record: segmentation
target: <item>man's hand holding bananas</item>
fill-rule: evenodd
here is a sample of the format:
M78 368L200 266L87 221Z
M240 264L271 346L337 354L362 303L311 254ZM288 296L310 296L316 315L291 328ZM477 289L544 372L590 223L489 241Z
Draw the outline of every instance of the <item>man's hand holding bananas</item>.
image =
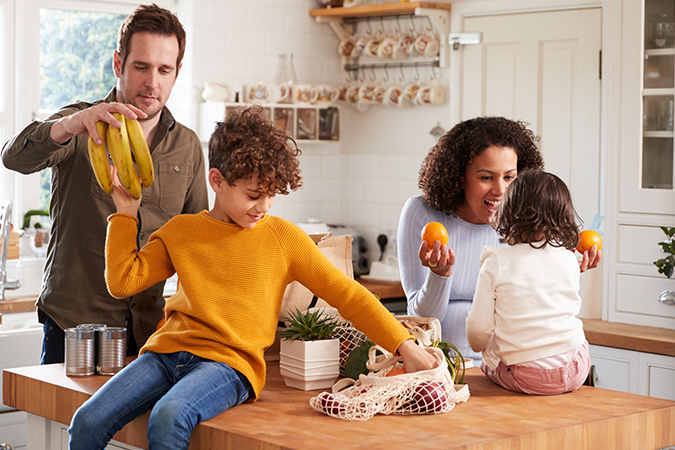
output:
M141 195L141 185L148 187L154 182L154 169L151 155L142 129L137 120L130 119L115 111L112 116L121 124L120 129L103 121L96 122L96 131L99 136L106 140L98 145L90 133L88 144L91 165L97 180L102 189L107 193L112 193L112 181L107 154L109 153L116 168L121 183L137 200ZM108 152L105 151L107 143Z

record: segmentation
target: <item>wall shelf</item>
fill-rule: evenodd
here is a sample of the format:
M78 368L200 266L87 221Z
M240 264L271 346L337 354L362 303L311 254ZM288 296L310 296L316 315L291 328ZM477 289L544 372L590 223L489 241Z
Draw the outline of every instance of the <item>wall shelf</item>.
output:
M284 131L299 143L338 142L340 138L340 108L332 104L277 104L267 103L261 105L268 119L273 122L276 127ZM229 112L250 107L252 103L206 102L199 104L199 137L202 142L208 142L217 122L223 121Z
M330 8L310 10L310 17L354 18L359 17L368 17L386 15L402 15L406 14L410 15L415 14L420 15L416 12L419 8L428 9L434 9L450 11L452 5L448 3L418 1L412 2L398 2L385 4Z

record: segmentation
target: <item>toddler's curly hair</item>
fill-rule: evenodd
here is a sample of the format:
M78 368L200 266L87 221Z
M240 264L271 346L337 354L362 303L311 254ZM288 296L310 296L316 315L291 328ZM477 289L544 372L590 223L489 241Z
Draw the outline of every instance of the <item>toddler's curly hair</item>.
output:
M543 157L537 147L538 138L526 126L525 122L512 120L502 117L477 117L457 124L439 139L438 143L429 151L419 171L419 186L423 193L423 197L427 204L435 209L449 214L454 212L465 200L463 185L463 179L468 165L488 147L495 146L512 148L517 153L517 168L518 172L528 169L544 169Z
M258 176L260 188L267 189L269 193L285 195L298 189L302 184L298 157L302 154L295 141L284 132L278 129L266 118L263 108L258 105L241 110L237 110L228 114L224 122L217 123L216 128L209 141L209 161L210 169L215 168L219 170L230 186L240 179L251 179L254 174Z
M569 250L574 249L578 242L579 225L581 221L573 205L571 195L565 183L556 175L539 170L530 170L522 173L509 185L503 198L491 219L492 225L500 237L500 241L511 245L522 243L527 243L534 248L542 248L548 245L555 247L564 247Z

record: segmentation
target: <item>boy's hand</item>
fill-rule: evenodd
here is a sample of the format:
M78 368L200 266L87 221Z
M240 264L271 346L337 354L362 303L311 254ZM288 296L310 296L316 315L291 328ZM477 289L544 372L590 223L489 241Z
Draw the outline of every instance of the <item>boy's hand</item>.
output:
M400 345L397 351L401 355L406 373L411 373L423 370L429 370L435 368L437 365L437 361L431 354L415 343L412 339L408 339Z
M117 170L114 165L110 165L113 183L112 198L117 208L117 212L127 214L136 217L141 201L142 195L139 199L135 199L121 183L119 179Z

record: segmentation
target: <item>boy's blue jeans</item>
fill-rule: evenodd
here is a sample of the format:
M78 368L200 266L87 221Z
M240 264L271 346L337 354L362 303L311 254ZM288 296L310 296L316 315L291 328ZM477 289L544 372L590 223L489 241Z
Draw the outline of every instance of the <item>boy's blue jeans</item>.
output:
M112 378L76 411L69 428L70 438L69 449L74 450L103 449L112 438L124 425L151 408L148 429L149 450L164 449L188 449L191 432L198 423L212 418L230 408L246 401L253 392L250 383L242 374L226 364L202 358L187 352L164 354L148 352L140 356Z

